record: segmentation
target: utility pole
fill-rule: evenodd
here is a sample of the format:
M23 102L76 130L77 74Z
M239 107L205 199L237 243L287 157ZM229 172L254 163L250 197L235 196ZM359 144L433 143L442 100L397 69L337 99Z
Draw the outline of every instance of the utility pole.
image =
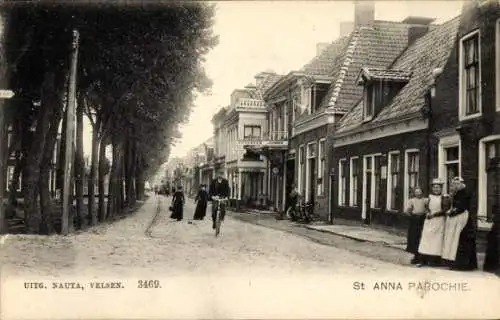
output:
M66 134L64 170L63 193L62 227L61 232L64 236L73 230L73 214L71 214L73 203L73 187L72 189L73 181L73 164L75 145L75 127L76 117L75 113L76 105L76 79L78 55L79 43L79 33L77 30L73 30L73 36L69 75L69 83L67 96L66 117Z

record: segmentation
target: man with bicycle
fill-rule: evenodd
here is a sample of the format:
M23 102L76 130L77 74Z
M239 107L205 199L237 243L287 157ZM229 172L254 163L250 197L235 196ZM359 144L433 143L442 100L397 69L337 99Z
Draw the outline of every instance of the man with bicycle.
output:
M229 185L228 180L224 178L222 173L219 173L216 179L211 182L209 189L209 200L212 201L212 228L215 229L215 225L217 209L217 203L212 200L218 201L221 199L225 199L229 198L230 193L230 189ZM220 220L223 221L225 216L226 206L224 202L220 202Z

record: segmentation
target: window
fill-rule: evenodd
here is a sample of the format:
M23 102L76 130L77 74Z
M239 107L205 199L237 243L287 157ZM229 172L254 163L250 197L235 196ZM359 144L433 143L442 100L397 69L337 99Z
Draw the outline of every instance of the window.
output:
M350 206L359 206L358 195L359 186L358 188L359 179L358 181L359 175L359 158L355 157L353 157L350 161Z
M364 93L364 110L363 119L365 120L369 120L373 118L375 109L374 111L373 86L368 84L365 86Z
M407 151L406 172L406 180L407 182L404 203L406 203L409 198L413 196L413 192L415 187L420 186L418 185L419 177L419 151Z
M339 194L339 198L338 200L339 206L346 206L347 204L347 163L346 159L343 159L339 161L339 188L338 186Z
M318 195L322 195L324 194L326 179L325 180L326 172L325 173L326 165L326 159L327 153L325 147L325 139L321 139L319 142L318 151L318 156L319 160L318 161Z
M481 94L480 85L481 81L480 60L480 37L479 32L477 31L469 35L468 35L461 40L460 47L460 113L462 117L467 117L481 114Z
M303 176L304 172L305 158L304 147L303 145L299 147L299 157L298 184L298 188L299 192L303 194Z
M373 173L374 179L374 208L381 208L381 160L381 156L374 156L374 169Z
M382 97L382 83L378 82L373 83L366 83L364 91L364 101L363 120L367 121L371 120L375 115L377 105L380 101Z
M450 193L450 182L454 177L459 176L459 146L453 146L444 148L444 163L446 175L446 192Z
M307 147L307 158L315 158L316 156L316 143L309 143Z
M261 126L247 125L245 125L244 128L244 137L245 139L252 138L260 138L261 136Z
M387 208L391 210L397 210L398 199L399 191L399 183L400 161L400 156L398 152L393 152L388 154L388 177Z
M500 70L500 19L498 19L496 25L496 44L495 48L496 52L496 70ZM497 111L500 111L500 72L496 71L496 107Z

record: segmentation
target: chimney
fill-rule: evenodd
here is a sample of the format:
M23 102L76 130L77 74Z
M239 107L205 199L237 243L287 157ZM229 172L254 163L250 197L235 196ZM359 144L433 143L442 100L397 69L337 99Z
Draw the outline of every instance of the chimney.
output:
M342 22L340 23L339 32L339 37L344 37L350 35L351 33L354 29L354 22Z
M422 17L409 16L401 22L409 26L408 31L408 45L412 44L418 39L424 35L429 31L429 25L436 19L432 18Z
M329 43L317 43L316 48L316 55L318 56L331 44Z
M354 27L363 26L369 26L373 24L375 17L375 8L374 1L370 0L354 0L355 9L354 16L355 14L354 21Z

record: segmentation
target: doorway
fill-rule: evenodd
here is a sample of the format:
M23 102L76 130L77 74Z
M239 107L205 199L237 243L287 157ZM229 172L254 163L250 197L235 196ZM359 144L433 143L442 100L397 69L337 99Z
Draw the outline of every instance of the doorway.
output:
M365 156L363 166L364 167L363 174L363 191L362 214L362 221L367 224L370 224L371 220L371 209L373 201L374 195L373 188L372 183L373 185L373 164L374 156Z
M309 164L308 163L309 170L308 175L309 179L308 184L309 185L308 192L308 200L312 203L316 202L315 201L316 181L316 159L314 158L310 158L309 160L308 158Z

